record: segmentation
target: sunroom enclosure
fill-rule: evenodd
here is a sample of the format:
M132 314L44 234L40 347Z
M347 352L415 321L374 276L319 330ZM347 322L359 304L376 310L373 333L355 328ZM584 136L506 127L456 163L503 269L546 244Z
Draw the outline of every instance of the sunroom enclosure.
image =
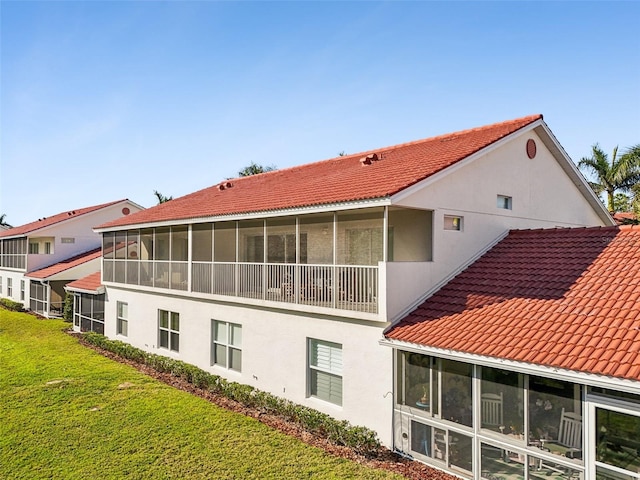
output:
M640 480L640 395L628 394L555 378L478 365L412 352L398 351L396 359L395 432L394 443L397 449L417 459L469 479L540 480L582 479L613 480Z
M185 291L200 294L231 296L372 313L379 311L379 262L400 261L423 262L430 261L432 256L432 212L413 209L379 207L302 215L189 224L103 233L103 281Z

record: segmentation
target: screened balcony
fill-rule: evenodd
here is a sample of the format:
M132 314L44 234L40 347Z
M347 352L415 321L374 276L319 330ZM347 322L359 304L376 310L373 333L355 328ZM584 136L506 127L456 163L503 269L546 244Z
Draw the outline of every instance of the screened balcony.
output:
M228 221L105 233L103 237L103 280L109 282L185 291L197 294L226 296L378 314L380 302L380 262L399 261L425 262L431 260L431 211L379 207L375 208L250 220Z

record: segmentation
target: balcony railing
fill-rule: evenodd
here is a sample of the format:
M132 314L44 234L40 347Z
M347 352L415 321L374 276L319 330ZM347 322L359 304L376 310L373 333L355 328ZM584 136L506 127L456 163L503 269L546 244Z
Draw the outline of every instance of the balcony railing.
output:
M238 297L371 313L378 313L379 285L378 266L329 265L204 262L192 262L190 292ZM103 272L104 281L188 291L188 262L105 260Z
M373 266L274 264L193 262L192 273L192 291L196 292L267 300L372 313L378 313L378 268Z

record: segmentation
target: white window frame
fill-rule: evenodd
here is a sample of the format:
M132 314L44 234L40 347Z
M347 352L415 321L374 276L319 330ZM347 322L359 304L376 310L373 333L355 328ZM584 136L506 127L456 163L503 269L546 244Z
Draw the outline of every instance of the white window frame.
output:
M128 336L128 303L118 301L116 305L116 334L124 336Z
M240 372L242 371L242 325L234 323L215 320L212 320L212 340L211 365L230 370ZM240 354L239 361L241 365L235 365L234 358L234 352ZM223 350L224 360L218 354L218 349ZM224 337L218 333L223 331L218 327L224 327Z
M20 300L24 302L25 298L25 280L20 280Z
M497 197L497 208L501 209L512 210L512 197L510 196L498 194Z
M39 254L39 243L35 242L31 243L31 241L28 245L28 253L31 254Z
M179 329L180 317L179 313L158 309L158 347L160 348L169 350L178 353L179 351ZM166 333L167 340L166 345L162 345L162 333ZM164 313L166 313L166 326L162 326ZM174 320L177 320L177 328L174 328Z
M44 244L44 253L47 255L53 254L52 243L52 242L45 241Z
M463 217L454 215L444 215L444 230L451 231L462 231L463 227Z
M3 292L3 285L2 278L0 275L0 294L4 293Z
M343 398L343 363L342 344L311 338L307 338L307 345L308 354L307 367L307 384L308 396L341 406ZM324 381L326 385L321 385L319 381Z
M8 297L12 297L13 290L12 285L12 279L13 278L9 277L7 279L7 295Z

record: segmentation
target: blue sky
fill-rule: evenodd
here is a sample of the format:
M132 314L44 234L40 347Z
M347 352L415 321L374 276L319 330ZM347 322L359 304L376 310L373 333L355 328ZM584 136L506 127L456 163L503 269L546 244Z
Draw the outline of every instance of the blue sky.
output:
M66 210L127 198L148 208L156 203L153 190L177 197L217 183L252 162L280 168L386 146L540 112L574 162L589 154L592 143L599 142L606 152L640 143L640 2L484 2L301 2L0 1L1 8L0 97L0 211L11 225L19 225Z

